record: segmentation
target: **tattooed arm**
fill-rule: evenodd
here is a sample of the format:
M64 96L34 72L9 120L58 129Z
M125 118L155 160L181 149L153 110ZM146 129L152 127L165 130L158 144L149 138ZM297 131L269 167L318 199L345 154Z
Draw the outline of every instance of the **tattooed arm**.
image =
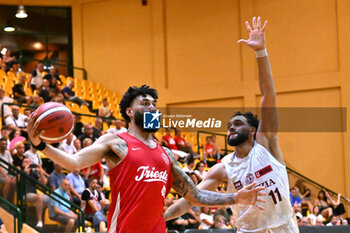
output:
M239 193L220 193L209 191L204 190L200 190L195 186L190 177L185 174L177 164L177 162L171 151L167 147L165 149L171 160L172 164L172 174L174 178L173 187L176 191L188 201L195 205L206 206L225 206L234 204L238 203L243 204L255 204L256 201L261 201L256 197L264 194L259 193L259 191L265 188L259 187L252 189L255 184L254 183Z
M48 145L46 147L43 151L43 153L55 162L59 164L63 167L71 171L76 169L80 169L91 166L95 164L99 161L106 155L112 154L112 150L115 157L115 161L121 160L127 153L127 147L126 142L122 139L111 134L105 134L98 138L92 145L87 147L72 155L70 155L63 151Z

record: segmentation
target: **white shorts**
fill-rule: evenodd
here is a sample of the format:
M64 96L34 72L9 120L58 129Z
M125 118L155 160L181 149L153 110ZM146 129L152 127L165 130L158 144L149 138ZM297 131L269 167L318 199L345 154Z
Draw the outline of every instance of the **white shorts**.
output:
M256 233L299 233L299 229L294 220L295 219L291 219L289 223L286 224L276 228L272 228L266 229L259 231L253 232ZM243 233L242 231L238 231L238 233Z

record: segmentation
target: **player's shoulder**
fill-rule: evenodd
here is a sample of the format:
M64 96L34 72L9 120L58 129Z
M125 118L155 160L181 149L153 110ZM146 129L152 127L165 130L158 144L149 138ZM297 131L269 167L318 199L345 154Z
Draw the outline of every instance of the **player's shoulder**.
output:
M170 151L172 150L164 146L162 147L166 153L169 157L171 161L172 165L177 165L177 161L172 151Z

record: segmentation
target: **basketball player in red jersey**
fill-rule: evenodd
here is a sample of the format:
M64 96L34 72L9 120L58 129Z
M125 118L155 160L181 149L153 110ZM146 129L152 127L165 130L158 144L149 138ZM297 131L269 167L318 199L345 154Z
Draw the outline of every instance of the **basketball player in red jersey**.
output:
M171 187L190 202L197 205L216 206L240 203L245 204L256 204L256 202L264 202L258 197L266 194L259 192L265 188L258 187L254 188L255 182L236 193L217 193L197 189L189 177L178 167L177 162L170 150L162 147L151 137L154 130L143 129L143 112L147 111L156 112L156 101L158 97L157 91L144 85L139 88L135 87L130 87L121 100L120 107L122 115L130 124L129 132L116 135L107 133L96 140L93 145L87 147L73 155L68 154L51 146L46 145L39 137L41 132L37 132L37 126L32 119L29 120L28 131L32 144L51 159L69 170L81 169L95 164L104 157L110 169L109 174L112 193L112 201L107 219L108 225L108 233L166 233L165 221L162 216L164 201Z

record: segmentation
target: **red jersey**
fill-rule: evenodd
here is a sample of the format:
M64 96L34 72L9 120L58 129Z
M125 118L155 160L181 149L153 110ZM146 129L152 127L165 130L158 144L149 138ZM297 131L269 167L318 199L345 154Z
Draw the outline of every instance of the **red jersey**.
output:
M171 135L165 135L161 138L168 143L168 146L166 146L170 149L178 150L177 145L176 147L176 143L174 139Z
M108 225L108 233L166 233L166 226L162 215L164 204L164 199L167 195L172 187L173 179L171 171L171 163L170 159L162 147L158 143L156 148L152 149L139 140L127 133L117 135L126 141L128 148L128 152L124 159L112 169L109 172L112 200L107 219Z

